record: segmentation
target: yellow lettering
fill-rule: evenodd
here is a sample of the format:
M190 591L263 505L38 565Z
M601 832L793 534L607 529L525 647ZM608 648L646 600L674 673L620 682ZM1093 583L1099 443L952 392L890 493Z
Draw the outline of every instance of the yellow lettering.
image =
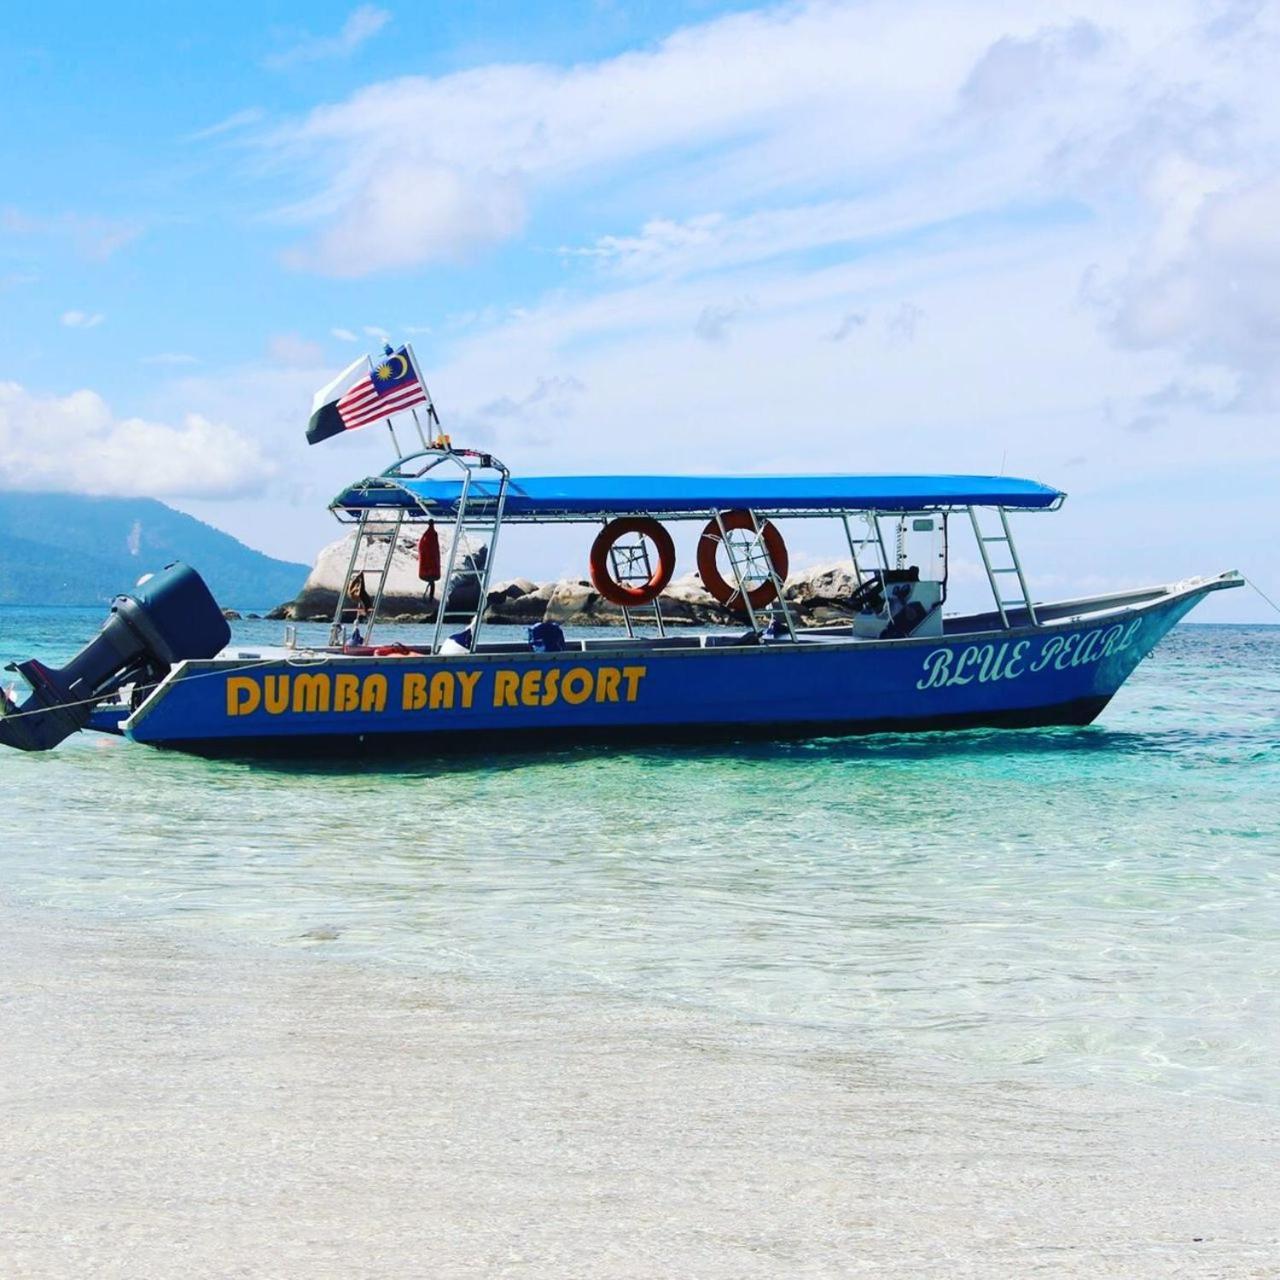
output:
M386 676L376 672L365 677L361 691L361 700L360 711L365 712L382 712L386 708L388 696L388 681Z
M507 706L515 707L517 703L517 693L519 685L519 677L517 673L512 671L499 671L495 673L493 703L494 707Z
M261 688L255 680L245 677L229 677L226 684L227 716L249 715L258 708L261 700Z
M542 676L541 670L530 670L525 673L521 682L521 703L526 706L538 706Z
M541 705L550 705L556 701L557 695L557 688L560 677L559 669L552 668L546 672L541 700Z
M456 672L456 677L461 693L461 706L466 709L472 708L474 692L482 674L479 670L471 672Z
M454 698L454 686L452 673L445 671L434 673L431 680L430 691L430 706L433 710L442 707L452 709Z
M335 675L333 695L334 693L333 707L335 712L346 712L355 711L358 707L360 682L357 675L349 673Z
M621 678L621 672L615 667L602 667L597 671L595 701L600 702L619 702L619 690Z
M268 714L277 715L287 711L289 702L289 677L285 675L265 676L265 708Z
M590 698L594 685L593 675L589 670L580 667L572 669L565 673L561 682L561 695L565 701L572 705L578 705Z
M402 709L406 711L417 711L426 706L427 698L427 679L423 673L404 673L402 688Z
M637 697L639 682L647 674L647 668L642 666L627 666L622 668L622 676L627 682L626 702L635 702Z
M294 713L305 712L327 712L330 707L331 686L330 677L326 672L317 674L295 674L292 682L293 686L292 709Z

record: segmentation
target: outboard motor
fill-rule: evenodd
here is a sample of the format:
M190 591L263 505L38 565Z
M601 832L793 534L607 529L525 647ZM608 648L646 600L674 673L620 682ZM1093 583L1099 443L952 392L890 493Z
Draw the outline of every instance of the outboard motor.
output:
M0 744L28 751L47 751L88 724L95 704L109 697L130 681L151 684L159 681L177 661L214 657L230 641L230 627L198 572L178 561L142 581L132 594L117 596L100 633L61 669L49 668L34 658L8 666L25 677L33 692L20 707L0 690Z

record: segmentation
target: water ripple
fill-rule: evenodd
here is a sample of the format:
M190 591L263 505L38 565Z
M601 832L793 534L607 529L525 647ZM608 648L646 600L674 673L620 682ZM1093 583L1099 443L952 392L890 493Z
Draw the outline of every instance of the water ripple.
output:
M4 756L0 786L9 837L0 847L0 868L10 886L39 901L382 963L492 974L533 983L601 985L755 1020L816 1028L837 1044L939 1057L976 1076L1030 1072L1130 1080L1280 1103L1280 933L1275 928L1280 853L1280 632L1262 628L1182 628L1175 632L1094 727L675 748L492 755L487 758L270 765L208 762L86 736L47 756ZM77 644L70 613L38 612L26 623L7 615L3 641L9 657Z

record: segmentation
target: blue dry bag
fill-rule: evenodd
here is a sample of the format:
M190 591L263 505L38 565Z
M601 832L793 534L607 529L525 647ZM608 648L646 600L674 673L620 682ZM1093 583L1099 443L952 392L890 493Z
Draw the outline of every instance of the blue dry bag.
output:
M543 622L528 628L527 634L529 642L534 652L560 652L565 650L566 644L563 630L556 622Z

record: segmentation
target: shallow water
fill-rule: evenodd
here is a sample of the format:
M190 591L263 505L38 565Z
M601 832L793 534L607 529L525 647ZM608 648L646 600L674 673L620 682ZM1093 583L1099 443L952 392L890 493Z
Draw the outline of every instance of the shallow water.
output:
M721 1016L809 1029L843 1046L933 1063L968 1078L1107 1080L1280 1104L1280 929L1280 628L1180 626L1140 669L1095 727L687 749L654 748L361 765L272 766L198 760L85 734L49 755L0 757L0 796L9 837L0 844L0 876L22 900L66 908L422 970L490 976L531 990L600 989L692 1004ZM0 610L0 656L58 658L94 631L98 610ZM238 623L238 640L278 641L280 624Z

